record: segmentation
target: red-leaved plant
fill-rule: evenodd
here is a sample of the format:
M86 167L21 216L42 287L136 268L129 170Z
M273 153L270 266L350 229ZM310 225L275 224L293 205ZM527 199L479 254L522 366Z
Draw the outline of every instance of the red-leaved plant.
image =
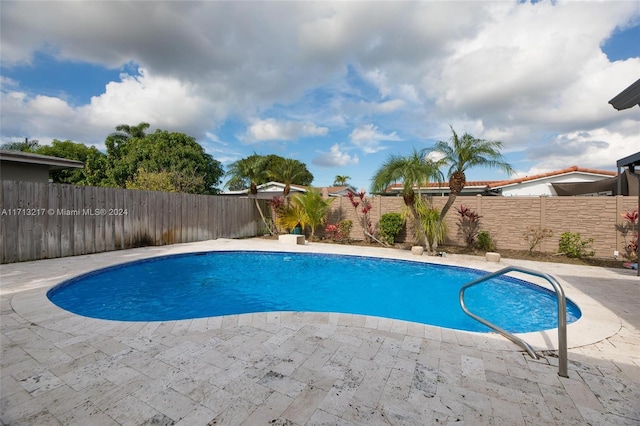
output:
M328 224L325 229L325 233L334 241L339 241L340 239L340 232L338 226L333 224Z
M480 220L481 216L463 204L459 208L455 208L459 216L457 225L460 232L461 232L468 247L472 247L474 244L480 228Z
M622 234L625 241L625 257L631 260L637 260L638 258L638 207L632 211L623 213L622 216L626 222L622 225L618 225L617 228ZM628 234L633 231L629 240L629 243L626 243Z
M357 198L351 191L347 192L347 196L349 199L356 212L356 217L358 217L361 223L363 230L363 234L366 241L370 242L376 238L373 236L374 230L369 215L369 213L372 208L370 201L365 197L366 191L363 189L357 194ZM358 207L360 207L361 216L358 215Z

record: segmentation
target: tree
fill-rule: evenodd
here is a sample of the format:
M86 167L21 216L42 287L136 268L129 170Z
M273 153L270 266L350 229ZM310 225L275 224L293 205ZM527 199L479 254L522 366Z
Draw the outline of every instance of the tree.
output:
M258 191L257 186L262 183L268 174L266 168L266 158L255 153L253 155L235 162L230 165L226 175L230 177L225 186L233 190L244 189L248 187L250 196L254 198L256 206L266 227L272 235L275 233L265 217L257 198Z
M174 181L174 177L169 171L151 172L147 172L144 168L140 168L133 179L126 181L126 189L148 190L153 191L172 192L176 192L176 187Z
M117 161L121 159L123 146L132 138L142 138L146 137L146 129L150 128L150 123L142 122L137 125L133 126L125 124L121 124L115 127L116 131L110 134L106 139L105 143L109 160L110 166L113 167ZM115 183L119 186L123 186L127 179L127 176L114 176Z
M89 147L84 144L71 141L70 140L62 141L54 139L51 144L38 147L35 153L84 162L85 166L81 169L67 169L50 172L50 177L54 183L60 183L76 185L97 186L102 186L107 179L107 156L103 153L93 146Z
M142 138L146 137L146 129L150 128L150 123L142 122L137 125L133 126L125 124L121 124L115 127L117 132L122 132L129 137Z
M118 152L109 154L110 159L109 178L115 186L126 187L127 181L133 181L140 168L150 173L168 172L172 178L172 183L178 192L202 194L214 194L220 191L215 187L220 184L224 172L220 163L207 154L194 138L185 134L161 130L157 130L153 133L142 137L131 137L118 147Z
M285 195L289 193L291 184L306 186L310 185L313 180L313 176L308 170L305 164L297 160L284 158L273 154L264 157L255 153L248 157L237 161L230 165L231 169L239 169L234 171L230 171L226 174L231 177L226 185L229 189L234 190L251 189L251 182L256 187L271 180L285 183Z
M304 186L309 185L313 179L313 175L308 171L305 164L297 160L273 156L277 158L270 160L268 155L267 160L267 176L272 180L286 184L282 194L285 198L290 192L290 188L291 184L303 185Z
M232 190L240 190L248 188L251 195L257 195L258 191L257 186L266 182L268 174L266 167L266 158L255 153L250 156L236 161L230 164L226 174L229 178L225 186Z
M352 179L348 176L344 175L337 175L334 180L333 186L346 186L349 179Z
M26 137L25 140L20 142L11 142L0 145L0 149L7 150L14 150L26 152L30 152L35 153L39 146L39 141L34 139L30 140Z
M282 220L284 226L291 229L299 224L304 229L307 225L311 229L310 240L313 240L315 236L315 228L324 223L327 217L330 205L334 198L324 199L319 191L313 188L309 188L305 193L297 193L291 196L291 205L285 211Z
M500 152L503 146L501 141L478 139L466 133L460 138L451 126L452 136L448 141L440 141L435 144L431 151L439 152L444 155L441 162L449 167L448 173L450 190L449 197L442 210L438 222L438 227L440 227L445 216L454 202L457 196L466 185L466 176L465 171L470 168L479 166L499 168L507 172L509 175L513 173L513 169L503 158Z
M376 171L372 180L372 193L378 193L383 192L391 183L402 181L402 189L401 193L405 204L410 210L414 220L415 225L418 229L420 243L425 244L428 251L430 251L429 243L425 234L424 229L421 225L421 219L416 208L416 194L413 187L418 187L418 198L420 198L420 186L426 184L433 179L441 181L443 176L439 170L440 162L436 162L427 157L428 151L424 149L419 151L414 149L412 154L406 157L391 155L389 159Z

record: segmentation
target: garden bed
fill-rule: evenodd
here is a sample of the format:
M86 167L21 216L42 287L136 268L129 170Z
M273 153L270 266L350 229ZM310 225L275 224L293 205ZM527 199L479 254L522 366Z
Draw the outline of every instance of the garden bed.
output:
M533 252L513 250L497 250L503 259L516 259L543 262L560 263L615 268L623 268L623 263L629 261L624 259L602 258L589 257L579 258L571 258L564 255L555 253ZM442 252L458 254L463 254L479 256L485 256L486 252L479 250L472 250L465 247L455 246L439 246L437 251ZM352 240L347 243L342 243L336 242L330 239L317 240L323 243L375 247L382 247L377 243L370 243L360 240ZM397 244L392 248L398 248L410 250L411 245L407 243ZM278 237L265 236L264 238L274 239Z

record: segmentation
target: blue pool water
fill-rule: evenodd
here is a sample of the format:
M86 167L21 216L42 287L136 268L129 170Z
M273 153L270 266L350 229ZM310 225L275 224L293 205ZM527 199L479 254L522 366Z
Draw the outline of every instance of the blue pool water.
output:
M271 311L305 311L350 313L392 318L469 331L490 331L486 327L465 315L459 304L458 294L462 285L487 273L472 269L396 260L354 256L268 252L229 251L167 256L128 263L95 271L67 281L51 289L47 295L53 303L76 314L95 318L130 321L163 321ZM472 287L464 293L469 309L511 332L538 331L557 327L557 303L555 294L522 280L505 277ZM580 318L580 309L568 300L568 324Z

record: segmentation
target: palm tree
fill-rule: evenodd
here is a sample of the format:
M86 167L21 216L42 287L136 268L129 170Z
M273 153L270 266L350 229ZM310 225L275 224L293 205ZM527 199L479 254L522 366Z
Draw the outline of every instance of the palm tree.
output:
M257 198L258 191L256 186L264 181L267 172L265 167L267 158L254 153L253 155L230 164L229 169L226 174L231 177L225 186L234 189L249 188L249 194L255 199L255 203L257 208L266 227L273 236L274 232L268 223L261 208Z
M442 226L442 222L445 216L453 204L457 196L466 185L466 178L465 171L470 168L478 166L499 168L505 171L510 175L514 172L513 168L505 161L499 150L503 147L502 142L482 139L478 139L466 133L460 138L451 126L452 136L448 141L439 141L430 149L445 155L440 161L449 166L448 172L450 193L447 201L440 214L438 222L438 227Z
M116 131L108 135L105 142L106 148L111 161L119 159L123 154L123 152L126 148L127 141L132 138L144 138L146 134L145 130L150 127L150 123L142 122L137 125L133 125L121 124L115 127Z
M130 137L139 138L143 138L147 135L145 131L150 127L150 123L142 122L137 125L131 126L132 125L122 124L118 125L115 129L119 132L123 132Z
M249 188L250 194L255 195L258 193L257 186L265 181L267 172L266 169L266 158L254 153L253 155L239 160L229 165L229 169L226 174L231 177L225 186L234 189L244 189Z
M285 184L285 188L283 190L283 196L286 197L290 192L291 185L304 179L308 173L303 163L293 159L282 159L272 164L268 174L269 178L275 181Z
M333 186L346 186L349 179L352 179L348 176L344 175L337 175L334 180Z
M324 199L319 191L313 188L309 188L305 193L296 193L291 198L291 204L287 209L282 220L283 225L292 229L299 224L303 229L307 226L311 228L310 241L314 239L316 227L324 223L328 214L329 207L334 198Z
M433 179L441 181L443 177L439 169L442 163L433 161L427 155L429 151L424 149L419 151L414 149L412 154L406 157L392 155L378 170L375 174L372 180L372 193L378 193L382 192L391 184L395 182L402 181L402 195L405 205L409 208L414 219L415 226L418 227L419 242L425 244L428 251L430 251L429 243L426 237L424 229L421 225L421 219L416 208L416 194L413 187L418 187L418 199L420 196L420 186L424 185Z

